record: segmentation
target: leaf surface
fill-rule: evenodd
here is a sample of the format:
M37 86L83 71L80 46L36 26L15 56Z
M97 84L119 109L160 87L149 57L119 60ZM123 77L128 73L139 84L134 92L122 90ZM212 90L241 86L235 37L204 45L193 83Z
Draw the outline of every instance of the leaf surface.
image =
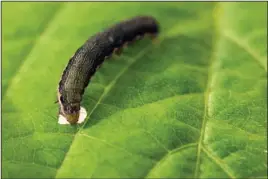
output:
M22 3L12 3L4 2L3 7L3 102L2 128L3 140L3 178L10 178L148 178L224 178L267 177L267 64L267 16L267 3L214 3L210 2L194 3L179 2L129 3L116 2L90 3ZM82 104L87 110L88 115L86 123L77 126L61 125L57 123L58 106L53 103L56 98L56 89L62 73L69 59L80 45L90 36L121 20L142 14L155 16L161 26L161 33L156 42L145 38L126 48L121 56L115 56L105 62L97 72L85 92Z

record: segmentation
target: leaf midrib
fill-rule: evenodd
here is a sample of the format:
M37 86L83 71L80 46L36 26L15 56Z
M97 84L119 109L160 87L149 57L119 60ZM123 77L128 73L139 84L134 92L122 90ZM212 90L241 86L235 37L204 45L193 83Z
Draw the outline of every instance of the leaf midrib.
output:
M215 77L214 75L213 77L213 68L216 64L216 54L217 50L218 38L220 34L220 29L218 26L218 22L219 20L217 16L214 16L214 20L213 22L215 31L214 34L215 40L213 41L212 52L210 62L208 68L208 77L206 90L204 96L204 112L203 119L201 127L200 137L198 141L197 152L197 159L195 169L194 178L200 178L200 172L201 152L205 150L205 146L203 146L203 142L206 128L207 121L209 120L209 111L211 107L211 103L212 95L211 95L213 88L213 81ZM235 178L232 173L222 166L216 159L216 157L210 157L230 178ZM219 2L215 7L216 10L219 10L220 6ZM208 150L207 151L209 154ZM208 155L211 156L213 155Z
M199 177L201 154L202 151L206 153L208 157L212 160L231 178L236 178L231 170L230 171L228 167L226 167L222 160L218 159L217 157L210 153L208 149L204 146L203 145L203 141L207 122L210 118L210 114L209 110L211 107L211 102L210 104L211 98L212 98L211 93L213 89L213 84L212 84L215 77L214 75L213 77L213 70L212 70L216 62L215 53L217 50L217 42L219 41L217 38L225 37L242 49L251 56L256 63L267 72L267 67L266 65L262 63L262 57L256 52L246 43L246 44L240 42L242 41L237 38L237 37L230 33L228 33L220 28L218 23L219 19L216 17L214 17L214 22L216 29L216 38L213 51L214 53L210 61L210 65L209 69L207 87L204 97L205 97L204 104L204 113L203 120L201 128L200 137L198 143L197 159L195 171L194 178L199 178ZM222 8L220 2L214 7L217 8Z

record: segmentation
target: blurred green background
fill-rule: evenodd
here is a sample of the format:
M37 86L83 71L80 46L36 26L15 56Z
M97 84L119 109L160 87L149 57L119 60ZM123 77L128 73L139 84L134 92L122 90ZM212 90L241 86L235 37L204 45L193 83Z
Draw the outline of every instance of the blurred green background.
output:
M2 155L2 178L161 178L267 178L267 22L267 2L231 3L219 2L61 2L2 2ZM74 126L57 124L58 107L55 103L57 86L63 71L71 56L89 37L115 23L137 15L150 15L159 20L161 31L157 44L146 38L125 49L122 55L107 60L97 72L85 92L82 104L88 111L87 121L83 124Z

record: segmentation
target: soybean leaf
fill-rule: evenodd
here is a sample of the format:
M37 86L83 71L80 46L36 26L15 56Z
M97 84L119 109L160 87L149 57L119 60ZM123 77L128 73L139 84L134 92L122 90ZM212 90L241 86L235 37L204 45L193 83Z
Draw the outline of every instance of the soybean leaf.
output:
M4 178L187 178L224 178L267 177L267 84L267 45L267 3L222 3L204 2L200 3L172 2L128 3L124 2L102 3L19 3L3 2L3 80L2 143L3 155L2 170ZM146 38L126 48L121 56L115 56L104 63L93 78L85 92L82 105L88 110L87 121L81 125L73 126L57 124L58 106L53 103L56 97L56 89L61 75L69 59L80 45L90 36L121 20L142 14L154 16L162 26L159 38L154 42Z

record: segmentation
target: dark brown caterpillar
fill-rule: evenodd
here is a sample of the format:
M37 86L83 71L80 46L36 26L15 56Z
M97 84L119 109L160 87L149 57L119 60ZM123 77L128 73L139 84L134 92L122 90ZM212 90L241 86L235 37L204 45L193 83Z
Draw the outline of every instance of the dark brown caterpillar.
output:
M157 21L153 17L147 16L139 16L114 25L106 30L91 37L76 51L74 55L70 60L67 66L64 71L59 84L58 91L59 113L65 117L70 124L74 124L77 123L79 117L80 105L84 91L90 81L90 79L94 74L96 70L103 62L105 58L111 56L113 52L120 54L123 46L130 42L142 37L146 34L148 34L154 37L159 33L159 26Z

